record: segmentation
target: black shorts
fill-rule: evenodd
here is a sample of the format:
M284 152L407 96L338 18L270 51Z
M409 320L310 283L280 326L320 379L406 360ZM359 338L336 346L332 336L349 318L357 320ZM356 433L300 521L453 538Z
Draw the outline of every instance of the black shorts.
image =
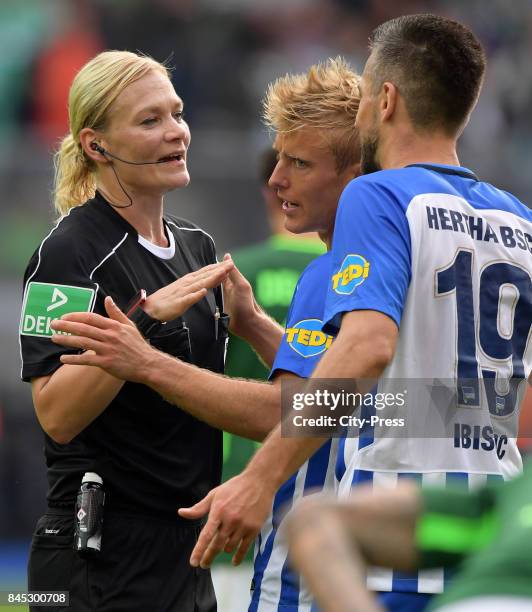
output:
M216 600L209 570L193 568L189 565L189 558L201 528L198 523L188 523L176 516L176 522L121 514L105 514L101 550L99 557L86 559L73 550L73 535L74 531L73 512L50 510L38 521L32 540L28 571L28 591L70 591L70 608L30 606L30 611L115 612L216 612Z

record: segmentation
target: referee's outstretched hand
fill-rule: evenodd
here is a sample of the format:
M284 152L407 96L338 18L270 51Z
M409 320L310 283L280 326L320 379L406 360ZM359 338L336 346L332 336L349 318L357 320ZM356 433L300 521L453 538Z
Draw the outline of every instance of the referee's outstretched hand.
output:
M221 284L234 267L233 261L229 259L218 263L208 265L198 270L185 275L148 296L143 308L151 317L165 322L175 319L183 314L194 304L206 296L207 291Z
M209 517L199 536L190 558L190 564L195 567L208 568L221 551L235 553L232 560L233 565L239 565L270 512L275 492L267 483L259 482L252 474L244 472L211 491L199 502L191 507L178 509L179 516L189 519L199 519L209 512Z

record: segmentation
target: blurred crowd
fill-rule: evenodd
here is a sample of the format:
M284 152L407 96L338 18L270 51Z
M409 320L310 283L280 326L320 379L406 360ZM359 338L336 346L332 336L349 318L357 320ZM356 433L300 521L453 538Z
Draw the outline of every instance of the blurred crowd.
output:
M41 461L38 435L27 390L18 380L17 328L24 266L53 221L50 192L52 173L51 151L67 129L66 97L74 73L90 58L102 49L126 49L144 52L172 66L174 86L185 102L185 113L192 130L191 168L192 184L183 194L167 198L171 210L202 225L215 236L220 252L266 237L268 231L261 206L256 167L257 157L269 140L260 120L260 102L268 82L289 71L305 70L311 63L341 54L360 70L367 55L367 36L377 24L402 13L433 12L454 17L471 26L484 43L489 59L488 77L480 101L461 142L461 163L472 168L479 176L515 193L526 202L532 202L532 175L527 166L532 140L532 66L532 0L325 0L1 0L0 5L0 127L0 284L3 316L0 321L2 371L0 377L0 498L16 501L0 506L0 537L25 535L39 509L32 508L31 482L35 481L35 498L43 498L43 473L33 469Z
M50 220L48 189L51 173L50 151L67 128L66 96L74 73L93 55L104 48L139 50L172 65L174 85L186 103L186 116L199 143L192 168L193 176L201 178L227 178L216 208L233 199L232 180L238 184L254 178L253 167L248 161L266 137L259 120L261 98L268 82L287 71L303 70L314 62L341 53L357 68L364 64L368 34L375 25L397 14L426 11L454 16L470 25L484 42L489 58L489 71L485 89L462 144L462 159L484 177L519 194L525 201L532 201L532 185L526 165L532 122L528 110L532 101L532 65L528 60L532 37L532 3L528 0L468 0L399 0L394 3L384 0L172 0L3 0L0 4L0 126L0 185L4 195L0 273L13 277L20 274L24 262ZM242 237L242 230L250 224L210 223L217 236L227 247L254 239L254 235ZM214 203L203 198L201 206L212 210ZM260 234L260 226L250 225Z

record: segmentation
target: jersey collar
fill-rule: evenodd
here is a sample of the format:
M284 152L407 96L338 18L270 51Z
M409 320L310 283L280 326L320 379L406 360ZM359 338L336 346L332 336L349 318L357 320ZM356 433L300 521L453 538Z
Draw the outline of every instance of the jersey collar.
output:
M443 174L454 175L459 176L464 178L468 178L472 180L479 181L479 178L471 171L466 168L455 166L446 165L438 164L428 164L418 163L405 166L408 167L418 167L422 168Z

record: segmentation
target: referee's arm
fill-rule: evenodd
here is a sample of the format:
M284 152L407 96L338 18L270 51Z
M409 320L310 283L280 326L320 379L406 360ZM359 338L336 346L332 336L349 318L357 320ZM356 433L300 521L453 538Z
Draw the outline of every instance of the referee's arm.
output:
M32 378L31 383L33 400L37 417L44 431L56 442L60 444L66 444L82 431L97 417L102 413L118 393L125 382L118 379L101 369L88 366L61 365L52 375Z

